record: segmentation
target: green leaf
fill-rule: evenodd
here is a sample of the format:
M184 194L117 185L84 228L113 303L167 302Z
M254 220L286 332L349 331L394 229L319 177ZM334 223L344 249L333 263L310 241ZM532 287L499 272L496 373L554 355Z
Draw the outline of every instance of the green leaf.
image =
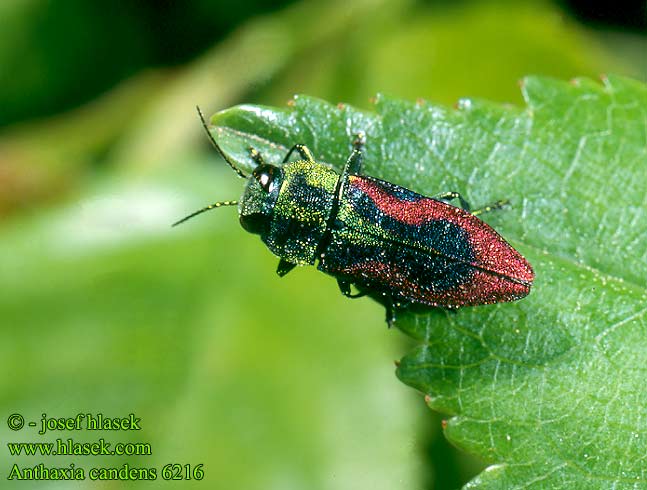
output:
M403 315L396 326L420 342L417 348L401 360L397 373L401 380L425 393L428 406L452 416L446 427L446 436L456 445L494 464L467 486L471 488L638 488L647 476L644 461L647 450L647 325L645 321L647 237L647 86L621 77L604 77L602 85L583 78L568 83L533 77L525 79L521 88L528 107L520 109L474 100L462 100L455 109L378 97L371 113L300 96L288 108L241 105L214 115L212 133L238 165L248 172L253 166L247 149L252 144L271 162L278 164L293 143L305 143L319 160L340 168L350 152L354 133L363 130L368 134L364 172L431 196L448 190L461 192L475 207L505 197L512 202L511 208L483 217L532 262L537 278L531 294L519 302L461 309L455 315L439 310Z

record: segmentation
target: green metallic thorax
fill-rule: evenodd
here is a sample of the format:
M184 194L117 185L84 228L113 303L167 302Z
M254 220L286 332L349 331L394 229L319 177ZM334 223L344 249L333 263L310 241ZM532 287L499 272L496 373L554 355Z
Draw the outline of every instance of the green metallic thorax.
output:
M304 161L296 161L283 166L283 179L273 211L269 232L260 236L271 251L276 255L294 264L301 265L313 265L317 256L317 249L326 231L328 221L333 208L335 190L340 176L325 165Z

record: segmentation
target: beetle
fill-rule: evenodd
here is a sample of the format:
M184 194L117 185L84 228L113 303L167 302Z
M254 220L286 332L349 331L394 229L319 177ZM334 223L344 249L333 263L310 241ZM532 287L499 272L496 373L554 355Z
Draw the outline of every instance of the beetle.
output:
M392 326L398 311L411 305L451 309L517 300L529 294L535 273L528 261L477 215L503 206L508 201L500 201L473 212L465 199L458 192L448 192L431 198L381 179L361 175L365 135L360 132L353 144L353 149L340 174L328 166L317 162L308 147L297 143L289 150L280 166L268 164L257 150L250 148L250 156L257 165L250 175L245 175L225 153L210 133L202 112L197 108L202 124L218 153L239 176L248 179L241 201L220 201L203 208L176 222L173 227L207 210L237 204L241 226L248 232L259 235L270 251L279 257L277 272L281 278L298 265L316 265L319 270L336 278L342 295L355 298L367 295L385 305L387 325ZM299 154L300 160L289 161L294 151ZM450 205L450 200L457 200L461 207ZM358 291L352 294L351 285Z

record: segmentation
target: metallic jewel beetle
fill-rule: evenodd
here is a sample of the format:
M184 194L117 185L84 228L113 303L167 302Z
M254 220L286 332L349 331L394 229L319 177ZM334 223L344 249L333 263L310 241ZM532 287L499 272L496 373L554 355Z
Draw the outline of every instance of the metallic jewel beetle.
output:
M257 165L250 176L245 175L223 151L209 132L204 118L198 109L203 125L216 149L238 175L248 180L241 200L216 202L178 221L175 225L207 210L222 206L238 205L240 222L245 230L258 235L270 250L280 258L277 273L282 277L298 265L316 265L318 269L336 278L341 292L348 297L371 296L385 306L387 323L391 326L399 309L412 305L450 308L505 302L520 299L529 293L534 277L531 265L493 229L475 215L503 206L503 200L471 213L468 203L457 193L449 192L430 198L391 183L361 174L365 137L360 132L341 174L316 161L306 145L296 144L289 150L281 167L265 163L259 151L250 148L250 155ZM290 162L290 156L296 151L302 159ZM461 207L454 206L445 201L457 198ZM359 291L351 294L351 284Z

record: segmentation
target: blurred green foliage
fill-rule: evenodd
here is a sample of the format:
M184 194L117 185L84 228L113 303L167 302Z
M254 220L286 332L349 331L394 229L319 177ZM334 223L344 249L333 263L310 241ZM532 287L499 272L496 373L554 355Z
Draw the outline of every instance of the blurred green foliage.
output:
M189 0L181 2L125 2L117 4L108 0L91 1L77 0L50 1L46 0L5 1L0 6L0 83L0 126L30 117L47 115L85 102L123 79L134 75L145 68L177 65L204 51L205 47L222 37L251 13L255 14L290 3L289 1L249 0L227 1Z
M99 411L116 416L134 412L143 419L143 432L119 437L153 444L153 457L73 460L82 466L132 464L158 467L164 462L205 463L206 480L194 486L225 488L457 488L483 467L450 448L440 434L438 419L430 417L417 394L395 382L391 361L406 351L405 339L384 329L382 308L368 300L349 301L339 296L333 281L312 270L298 270L282 281L275 276L276 259L237 225L234 209L220 211L172 231L169 223L212 200L238 197L242 185L210 150L193 109L199 103L208 114L243 101L282 104L297 92L368 107L368 99L379 91L406 98L425 97L451 106L462 96L486 97L499 102L521 103L516 80L530 72L565 78L614 71L643 78L635 36L624 54L622 37L609 49L606 38L576 23L550 3L472 2L457 6L386 0L303 1L263 14L246 2L194 2L183 8L162 6L187 19L173 28L165 24L172 14L142 14L140 8L31 0L0 5L0 120L6 124L0 133L0 296L2 370L1 417L17 411L37 421L43 411L54 416L71 416L80 411ZM167 45L186 43L186 54L162 59L144 19L156 19L155 28L167 34ZM1 441L43 440L29 432L12 433L1 424ZM63 459L15 458L20 465L66 465ZM193 25L207 43L185 40L178 25ZM4 476L13 460L5 457L0 468ZM78 438L93 441L94 435L83 432ZM67 111L29 120L67 107ZM115 481L101 487L121 488Z

